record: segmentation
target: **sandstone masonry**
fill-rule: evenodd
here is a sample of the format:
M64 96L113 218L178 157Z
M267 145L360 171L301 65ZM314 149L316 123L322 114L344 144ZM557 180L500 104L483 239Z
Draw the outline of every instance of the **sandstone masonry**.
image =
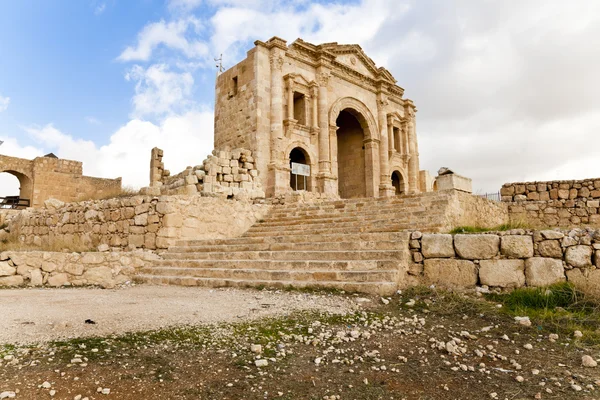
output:
M553 230L535 231L518 229L506 232L494 232L482 234L432 234L412 232L409 246L412 256L413 263L408 272L418 282L453 288L473 287L478 284L491 287L512 288L524 286L545 286L567 280L584 289L600 293L600 230L578 228L569 230Z
M600 179L589 179L591 180L514 183L504 184L501 190L502 202L507 202L511 221L516 222L524 222L533 227L564 227L586 225L598 227L600 223Z

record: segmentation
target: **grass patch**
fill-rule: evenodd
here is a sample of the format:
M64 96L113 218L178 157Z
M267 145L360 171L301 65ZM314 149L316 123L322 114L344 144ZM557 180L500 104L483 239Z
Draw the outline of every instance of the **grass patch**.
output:
M597 298L577 289L571 283L562 283L543 288L521 288L505 294L487 294L486 298L504 305L501 311L512 316L528 316L533 324L537 325L538 330L546 330L570 335L577 329L584 333L583 341L587 344L594 345L600 345L600 305Z
M493 227L469 226L460 226L453 229L448 233L453 234L478 233L487 232L492 232L507 231L515 229L526 229L530 228L528 225L522 222L512 222L510 223L504 224Z

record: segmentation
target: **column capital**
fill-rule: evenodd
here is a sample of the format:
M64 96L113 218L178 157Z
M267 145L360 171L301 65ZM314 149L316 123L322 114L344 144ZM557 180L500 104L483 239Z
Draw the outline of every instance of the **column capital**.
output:
M283 56L282 56L278 54L272 54L269 59L272 71L273 70L281 71L283 66L284 60Z
M320 71L322 72L318 72L317 75L316 79L318 84L322 87L326 87L328 84L331 77L331 74L327 71Z

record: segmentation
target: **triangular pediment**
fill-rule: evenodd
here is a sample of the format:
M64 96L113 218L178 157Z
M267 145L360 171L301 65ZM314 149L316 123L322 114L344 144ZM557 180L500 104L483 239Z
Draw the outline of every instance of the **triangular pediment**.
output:
M378 68L371 58L367 56L359 45L340 45L335 43L325 45L327 51L335 55L335 61L336 61L364 75L374 79L380 77L392 82L395 83L396 81L392 75L385 68Z

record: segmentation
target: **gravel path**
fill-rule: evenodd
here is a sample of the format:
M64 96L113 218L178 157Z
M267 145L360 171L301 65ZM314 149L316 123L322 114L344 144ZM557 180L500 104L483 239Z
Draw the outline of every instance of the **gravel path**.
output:
M22 344L88 336L100 336L155 329L184 324L204 324L242 321L263 317L280 315L300 310L317 310L335 313L344 313L356 309L356 304L349 297L300 293L230 289L210 289L167 286L147 286L143 285L112 290L81 288L57 289L30 289L0 290L0 343L18 343ZM86 324L85 319L90 319L97 324Z

